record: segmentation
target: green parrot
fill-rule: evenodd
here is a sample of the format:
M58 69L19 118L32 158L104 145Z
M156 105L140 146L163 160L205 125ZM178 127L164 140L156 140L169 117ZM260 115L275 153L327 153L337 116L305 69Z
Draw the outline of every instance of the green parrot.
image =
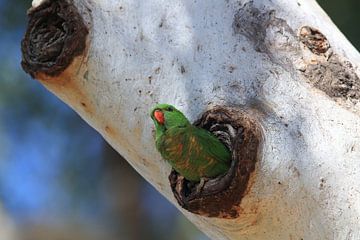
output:
M192 182L196 182L208 178L212 178L224 173L229 169L231 161L231 154L227 147L211 133L204 129L193 126L184 115L184 114L171 105L167 104L158 104L151 110L151 117L154 121L156 133L155 139L156 143L156 147L164 159L168 161L172 167L186 179Z

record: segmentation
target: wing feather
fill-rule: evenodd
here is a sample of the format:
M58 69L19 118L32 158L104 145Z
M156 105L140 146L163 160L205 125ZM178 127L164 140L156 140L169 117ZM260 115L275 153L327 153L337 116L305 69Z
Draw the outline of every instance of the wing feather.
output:
M204 129L193 127L192 134L193 135L194 135L197 140L196 142L202 146L202 150L207 154L214 158L220 162L225 163L229 163L231 159L231 155L230 152L224 144L219 140L211 133Z

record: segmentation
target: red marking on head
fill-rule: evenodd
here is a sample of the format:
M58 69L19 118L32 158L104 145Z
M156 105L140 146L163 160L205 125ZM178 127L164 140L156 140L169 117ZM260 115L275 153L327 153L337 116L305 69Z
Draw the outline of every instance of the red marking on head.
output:
M163 125L165 121L164 117L164 113L163 112L159 110L155 110L154 115L154 116L156 120L159 124Z

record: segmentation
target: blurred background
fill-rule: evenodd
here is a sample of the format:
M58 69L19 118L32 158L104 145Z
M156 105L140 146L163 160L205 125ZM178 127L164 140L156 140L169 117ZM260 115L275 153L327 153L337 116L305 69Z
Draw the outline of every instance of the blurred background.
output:
M31 0L0 0L0 227L0 240L120 240L155 239L204 240L209 239L200 232L157 192L134 171L101 137L67 106L23 72L20 66L21 57L20 43L26 27L26 10L31 4ZM356 47L360 49L360 13L360 0L320 0L320 4L332 18L337 25Z

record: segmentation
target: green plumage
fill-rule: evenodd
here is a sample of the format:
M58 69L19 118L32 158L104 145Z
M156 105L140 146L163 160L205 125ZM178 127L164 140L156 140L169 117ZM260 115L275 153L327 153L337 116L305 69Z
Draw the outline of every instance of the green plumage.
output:
M211 133L203 129L193 126L182 113L172 106L167 104L158 104L151 112L151 117L154 122L156 130L156 147L164 159L168 161L174 169L190 181L200 181L202 177L210 178L215 177L226 172L229 168L231 160L231 155L228 149Z

